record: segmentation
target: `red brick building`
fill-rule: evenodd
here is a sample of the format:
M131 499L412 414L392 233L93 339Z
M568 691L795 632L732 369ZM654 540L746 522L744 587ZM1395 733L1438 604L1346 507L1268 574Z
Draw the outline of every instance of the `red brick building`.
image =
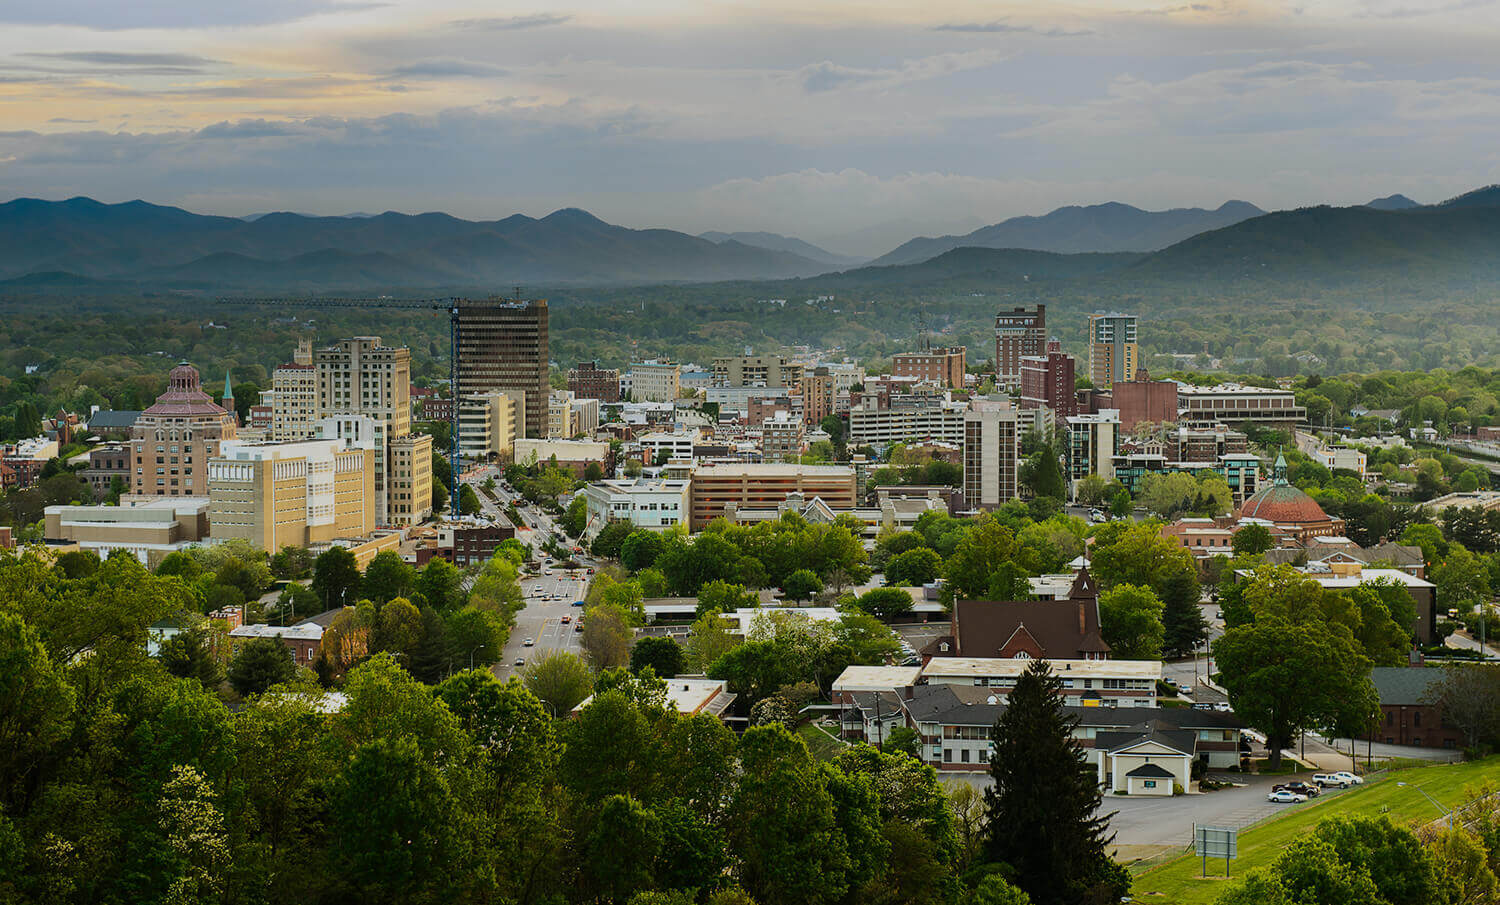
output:
M1038 305L1034 311L1021 307L998 313L995 321L997 384L1007 388L1017 386L1021 379L1021 360L1026 357L1043 356L1050 351L1046 337L1045 305Z
M1051 352L1043 356L1027 356L1020 359L1020 383L1021 395L1019 407L1024 410L1048 408L1059 418L1079 414L1076 398L1075 377L1076 363L1072 356L1059 352Z
M1376 742L1421 747L1457 748L1464 744L1463 735L1458 729L1444 723L1441 705L1435 702L1436 692L1445 675L1443 668L1409 667L1377 667L1372 670L1372 680L1379 696L1381 715L1369 738Z
M899 377L911 377L920 380L936 382L950 389L963 389L966 363L966 348L961 346L910 353L899 353L893 356L892 375Z
M1134 381L1113 383L1111 395L1111 407L1120 410L1121 430L1128 431L1142 423L1155 423L1174 422L1178 421L1178 385L1172 381L1152 381L1144 367L1136 370Z
M620 401L620 374L618 370L599 367L596 361L581 362L568 373L567 386L578 398L595 399L605 403L615 403Z

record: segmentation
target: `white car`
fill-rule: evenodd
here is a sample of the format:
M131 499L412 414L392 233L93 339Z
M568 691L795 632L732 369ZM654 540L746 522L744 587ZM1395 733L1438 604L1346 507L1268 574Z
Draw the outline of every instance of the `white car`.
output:
M1272 792L1268 794L1267 799L1269 802L1280 803L1301 803L1307 800L1306 796L1283 789Z
M1364 783L1364 778L1358 775L1345 771L1339 771L1331 774L1341 781L1351 785L1359 785Z
M530 638L526 638L523 643L523 646L528 647L534 646L534 639Z

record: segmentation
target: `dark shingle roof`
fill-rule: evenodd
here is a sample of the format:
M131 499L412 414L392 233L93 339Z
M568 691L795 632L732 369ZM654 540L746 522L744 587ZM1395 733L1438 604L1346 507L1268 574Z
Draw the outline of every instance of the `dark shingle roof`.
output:
M1204 729L1244 729L1246 724L1232 713L1184 708L1140 708L1066 707L1065 711L1079 719L1080 726L1131 732L1138 736L1151 727L1164 731L1185 731L1191 734ZM962 685L933 684L913 686L911 698L904 702L905 709L915 722L957 725L993 725L1005 709L1004 698L995 694L999 689ZM992 696L997 703L988 703Z
M1059 600L1033 601L957 601L954 606L953 620L959 657L994 657L1022 627L1042 648L1042 655L1050 659L1087 659L1087 654L1109 652L1109 646L1100 638L1097 601L1091 599L1081 601Z
M1155 764L1148 762L1127 772L1127 777L1148 778L1165 778L1169 779L1174 778L1174 775L1165 769Z
M1113 752L1147 742L1159 744L1190 755L1196 754L1197 740L1196 733L1190 730L1164 728L1153 724L1144 724L1121 731L1101 731L1096 733L1094 740L1094 747Z
M88 421L88 430L115 429L127 429L133 426L140 415L141 411L113 410L101 410L93 414Z
M1419 705L1428 703L1427 698L1430 688L1444 679L1444 670L1439 668L1377 667L1372 670L1372 678L1382 705Z

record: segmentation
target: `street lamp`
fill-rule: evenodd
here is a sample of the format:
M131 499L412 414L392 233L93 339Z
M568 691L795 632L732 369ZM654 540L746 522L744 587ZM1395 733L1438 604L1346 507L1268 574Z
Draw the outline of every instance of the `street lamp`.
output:
M1397 781L1398 787L1409 787L1414 789L1420 793L1444 814L1447 820L1449 828L1452 829L1454 822L1454 812L1439 802L1418 785Z

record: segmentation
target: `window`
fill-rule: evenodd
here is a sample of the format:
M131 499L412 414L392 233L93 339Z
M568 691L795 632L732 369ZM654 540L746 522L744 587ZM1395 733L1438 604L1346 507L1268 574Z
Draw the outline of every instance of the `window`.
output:
M1413 727L1420 727L1422 723L1420 711L1413 711Z
M1149 789L1155 789L1157 784L1155 780L1143 780L1143 787Z

